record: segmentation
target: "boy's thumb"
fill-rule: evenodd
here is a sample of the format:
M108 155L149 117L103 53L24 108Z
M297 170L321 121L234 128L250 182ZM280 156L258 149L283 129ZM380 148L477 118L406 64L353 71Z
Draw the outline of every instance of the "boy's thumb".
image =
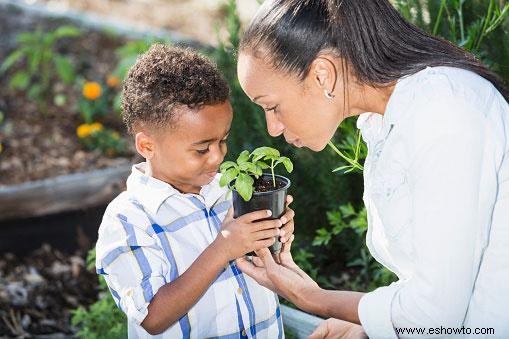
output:
M233 219L234 211L233 206L229 208L225 217L225 219Z

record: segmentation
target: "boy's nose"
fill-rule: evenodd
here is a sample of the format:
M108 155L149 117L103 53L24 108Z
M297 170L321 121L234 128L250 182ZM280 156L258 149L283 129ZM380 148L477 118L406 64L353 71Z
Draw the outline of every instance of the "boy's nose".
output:
M221 149L222 148L218 147L212 151L211 152L208 161L213 167L219 167L219 165L223 162L225 154L224 153Z
M284 130L284 126L274 115L274 113L270 112L266 112L265 115L267 124L267 128L268 132L272 137L276 137L282 134Z

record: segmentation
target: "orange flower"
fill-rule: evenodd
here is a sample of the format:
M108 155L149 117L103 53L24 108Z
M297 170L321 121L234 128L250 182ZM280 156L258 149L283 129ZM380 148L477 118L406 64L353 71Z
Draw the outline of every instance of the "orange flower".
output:
M117 87L118 86L120 82L118 78L116 76L110 75L107 79L107 85L111 88Z
M85 138L93 134L94 133L103 129L103 125L100 123L95 122L97 123L87 124L81 124L81 125L77 127L76 133L79 138Z
M101 96L102 89L100 84L96 82L86 82L83 87L82 94L83 92L83 96L89 100L95 100L99 97Z

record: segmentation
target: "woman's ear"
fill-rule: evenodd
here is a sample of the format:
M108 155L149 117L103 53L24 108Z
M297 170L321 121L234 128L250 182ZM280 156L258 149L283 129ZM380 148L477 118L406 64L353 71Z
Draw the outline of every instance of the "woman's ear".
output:
M150 135L143 131L136 133L135 138L135 143L137 152L147 160L151 160L154 154L155 146L154 140L153 139Z
M320 89L325 91L331 94L334 92L337 79L337 74L336 67L334 63L334 60L327 55L323 55L317 57L311 64L311 74L315 83Z

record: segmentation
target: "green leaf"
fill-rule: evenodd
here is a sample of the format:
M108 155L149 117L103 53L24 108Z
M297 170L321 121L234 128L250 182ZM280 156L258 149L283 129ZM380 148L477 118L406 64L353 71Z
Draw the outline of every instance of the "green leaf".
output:
M31 34L33 33L21 33L16 36L17 41L21 44L25 44L26 45L31 44L38 41L37 40L35 36L36 34L37 33Z
M38 84L35 84L31 86L27 94L30 99L34 100L38 99L42 91L42 87Z
M256 161L255 164L263 170L263 169L267 169L271 167L270 166L264 162L262 161Z
M248 172L253 166L253 164L249 162L239 162L238 170L239 169L241 171Z
M242 151L237 159L237 163L239 164L247 162L249 159L249 152L245 150L243 151Z
M219 184L221 187L225 187L226 186L236 178L239 173L239 171L235 168L230 168L223 173L220 179Z
M12 88L20 90L26 90L30 82L30 77L28 73L23 71L19 71L12 77L8 85Z
M64 83L69 85L72 84L75 78L75 74L74 69L72 65L69 60L65 57L59 56L55 56L54 61L56 68L58 74L63 81Z
M250 176L246 174L242 173L240 173L235 182L235 189L239 194L245 201L249 201L251 199L253 192L254 188L253 187L254 179Z
M81 32L77 27L71 26L65 25L67 26L60 26L53 34L56 39L58 39L66 37L75 37L80 36Z
M220 165L220 172L223 173L228 169L232 167L237 167L236 163L232 161L226 161Z
M7 69L8 69L14 64L21 58L25 55L24 54L22 50L17 50L13 52L5 59L5 60L0 67L0 74L4 73Z
M263 171L261 167L255 164L254 163L251 169L250 167L250 171L255 177L256 178L260 177L263 173Z
M352 216L356 214L355 210L351 203L349 203L345 205L341 205L339 208L344 217L348 217Z
M277 150L273 148L269 147L259 147L252 152L253 157L253 161L257 161L265 157L265 158L270 159L276 159L280 157L280 152Z
M285 157L281 157L276 163L277 166L279 163L283 163L288 173L291 173L293 170L293 164L289 158Z

